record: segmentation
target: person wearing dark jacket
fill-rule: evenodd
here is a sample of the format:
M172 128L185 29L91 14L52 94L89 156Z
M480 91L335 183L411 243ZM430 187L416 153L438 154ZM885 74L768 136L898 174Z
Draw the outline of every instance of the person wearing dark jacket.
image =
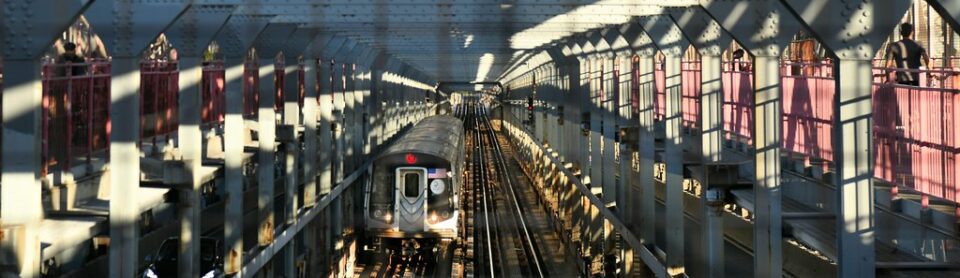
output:
M84 58L80 56L76 53L76 44L69 42L64 45L65 52L58 57L57 62L59 64L65 64L69 63L74 65L70 66L72 76L78 76L86 74L86 66L82 64L86 62ZM62 77L66 75L66 67L64 66L58 71Z

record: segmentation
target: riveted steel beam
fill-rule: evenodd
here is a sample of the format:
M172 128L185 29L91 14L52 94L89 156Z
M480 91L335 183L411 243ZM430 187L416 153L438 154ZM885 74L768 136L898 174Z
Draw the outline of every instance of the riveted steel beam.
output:
M833 103L834 115L834 162L837 173L832 182L836 187L837 204L836 223L838 262L838 277L874 277L876 273L876 228L873 177L873 139L872 101L873 83L872 59L912 3L912 0L883 1L862 1L855 3L828 1L784 1L786 8L802 22L819 41L825 45L838 60L838 71L834 78L837 85Z
M668 271L671 275L678 275L685 272L684 253L683 179L683 138L681 130L682 114L680 110L681 106L681 58L689 43L679 28L668 15L659 15L641 18L641 25L648 32L660 51L665 56L664 65L666 79L665 118L665 142L664 161L666 165L665 198L665 207L666 215L665 226L666 244L665 248Z
M243 59L246 54L254 45L258 37L268 24L272 16L251 16L231 15L227 23L218 34L216 39L224 56L228 58Z
M46 180L45 173L41 173L43 162L41 157L43 130L41 125L43 93L41 56L67 27L90 5L90 1L6 1L0 4L0 39L3 43L2 50L4 67L2 83L4 90L2 96L2 127L3 131L2 154L3 168L1 174L4 186L0 187L0 214L4 227L1 233L15 231L10 234L1 235L0 263L13 265L7 274L24 277L40 277L42 255L40 237L41 224L44 218L41 178ZM135 230L127 229L124 235L128 238L136 238ZM117 216L123 219L136 219L136 213ZM48 9L56 5L60 9ZM131 250L136 254L136 246Z
M726 1L705 0L700 3L710 15L741 45L754 56L754 87L756 91L754 99L754 129L755 147L754 173L755 182L754 189L757 199L754 229L754 272L756 277L778 277L783 275L782 268L783 261L781 233L781 165L780 151L782 139L781 129L782 121L779 60L782 51L801 27L794 17L787 12L780 1L748 1L744 0Z

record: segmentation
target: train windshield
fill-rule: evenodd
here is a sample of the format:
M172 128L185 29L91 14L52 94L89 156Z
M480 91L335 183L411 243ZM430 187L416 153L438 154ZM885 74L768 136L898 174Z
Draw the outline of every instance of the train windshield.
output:
M409 198L414 198L419 197L420 193L420 174L415 172L409 172L404 175L404 195Z

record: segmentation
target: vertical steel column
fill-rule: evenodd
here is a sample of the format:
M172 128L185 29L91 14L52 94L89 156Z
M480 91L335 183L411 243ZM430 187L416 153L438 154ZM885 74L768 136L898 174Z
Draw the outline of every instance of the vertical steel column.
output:
M873 78L871 60L913 2L909 0L885 1L866 0L854 5L842 2L824 1L800 1L784 0L787 10L805 24L835 56L838 61L835 65L835 95L833 101L834 117L832 122L834 129L833 137L834 163L837 172L831 181L835 186L837 199L836 224L839 277L874 277L876 273L876 227L873 179L874 174L872 102ZM937 11L955 15L960 13L960 4L952 3L949 9L945 9L944 1L928 1ZM957 26L955 17L947 16L947 21Z
M655 156L655 133L653 112L654 88L654 73L653 56L657 49L655 45L637 20L633 20L621 26L619 32L637 58L635 74L631 73L631 79L635 77L638 88L637 99L638 104L637 113L637 119L632 120L638 125L637 144L637 170L636 179L630 185L638 194L630 196L631 209L636 211L631 222L634 223L635 230L641 243L649 247L655 245L656 229L656 204L654 170Z
M616 61L619 65L619 72L617 88L617 120L618 126L622 129L614 131L620 136L619 162L619 169L620 179L617 185L617 198L618 210L621 218L628 227L632 229L638 224L634 220L635 209L630 201L633 194L631 188L633 184L633 152L636 151L635 142L628 141L625 135L620 133L620 131L632 126L633 117L631 91L632 78L631 74L632 56L630 52L620 53Z
M225 57L225 76L226 86L225 91L226 113L224 121L224 152L225 168L224 177L226 186L225 190L224 247L224 272L228 274L239 273L242 262L241 258L243 253L243 198L244 184L243 167L244 145L244 127L243 110L244 98L243 94L244 72L244 58L240 56Z
M671 275L677 275L685 272L684 257L683 171L683 146L681 100L682 91L681 58L689 43L685 39L682 33L669 16L661 15L648 17L643 24L645 30L649 32L654 42L665 57L664 63L665 77L665 140L664 161L666 168L665 195L665 207L666 265Z
M356 131L358 128L356 125L356 106L357 106L355 94L356 94L356 88L355 84L356 80L356 65L352 62L348 62L345 66L343 73L345 79L344 83L345 87L344 92L344 96L343 123L342 131L344 135L344 162L344 169L343 173L344 177L355 171L357 154L356 149Z
M282 96L284 109L282 117L285 133L283 140L284 152L284 170L285 195L286 225L294 225L297 221L297 205L299 197L298 187L301 180L298 167L300 155L300 134L299 130L300 124L300 115L299 98L300 88L299 71L300 73L298 54L293 52L285 52L284 74ZM295 264L295 254L298 237L293 237L291 243L283 247L283 261L282 270L285 276L292 277L296 275Z
M674 54L665 53L666 96L665 105L665 127L666 134L664 159L666 164L665 203L666 218L665 225L667 264L670 274L676 275L684 272L684 234L683 195L683 142L681 126L682 115L680 107L682 90L681 85L681 56Z
M201 223L200 214L201 210L200 195L201 188L200 177L203 143L200 127L200 108L202 100L200 83L202 76L202 69L199 56L181 57L178 63L180 68L178 81L180 90L179 97L179 123L177 139L187 176L183 177L187 183L185 188L181 188L179 208L181 214L180 249L178 274L184 277L200 276L199 268L200 260L199 255L200 247Z
M44 165L41 154L43 107L42 63L40 59L54 41L91 3L76 1L65 2L48 0L40 1L10 0L0 4L0 41L2 45L3 76L2 111L2 145L0 155L3 166L0 174L3 184L0 188L0 219L5 227L0 230L0 238L14 246L1 246L3 256L13 252L15 258L4 258L0 261L13 262L13 266L5 270L23 277L38 277L41 273L42 247L39 236L44 216L41 169ZM130 245L138 237L134 225L137 214L116 213L120 219L110 222L110 229L116 233L121 249L111 248L111 260L117 256L113 253L137 254L136 244ZM117 187L122 194L138 189L137 182ZM122 273L133 274L136 261L126 261ZM136 207L136 198L131 198L116 204ZM118 209L111 203L110 213ZM132 142L136 142L137 133L133 133ZM139 166L132 166L133 171L139 172ZM55 4L58 9L50 9ZM119 220L128 221L121 224ZM4 233L13 230L12 234Z
M334 132L336 121L333 114L334 106L334 93L332 90L332 68L334 64L332 61L321 60L318 65L319 73L318 87L319 117L320 117L318 127L320 133L319 137L320 141L318 149L319 153L319 163L318 192L319 196L325 196L329 194L332 188L334 175L333 170L333 160L335 159L334 136Z
M258 198L259 232L258 241L261 246L267 246L273 241L275 226L273 203L275 194L274 189L276 185L275 170L276 163L275 159L276 147L276 114L274 108L275 96L274 79L276 78L275 69L276 62L274 57L260 57L259 74L258 140L259 146L258 155Z
M833 106L836 112L833 123L835 127L834 139L837 173L832 181L836 185L837 203L837 220L839 277L873 277L875 273L875 229L876 225L873 181L872 124L872 66L870 57L858 59L840 59L838 67L839 71L835 79L838 84Z
M701 118L700 122L703 158L705 163L718 162L721 157L723 135L722 108L721 59L719 55L712 55L701 51ZM700 196L701 216L702 252L705 274L709 277L719 278L724 277L725 266L724 255L724 244L723 206L710 203L707 196L711 186L709 175L707 172L706 181L702 181Z
M333 185L341 181L344 177L345 156L346 152L345 150L344 125L346 123L345 116L346 101L345 103L346 94L344 91L344 85L345 73L344 68L347 65L340 63L335 63L333 70L333 84L334 117L333 128L335 144L333 161L334 165Z
M745 0L725 1L705 0L702 4L705 9L724 29L753 55L755 75L754 82L755 93L754 114L754 144L755 149L754 174L755 181L754 190L756 197L754 213L754 269L755 277L778 277L783 275L781 212L781 181L780 177L781 165L780 151L782 139L781 126L782 121L779 58L783 50L800 27L799 23L785 11L781 1L751 1Z
M757 274L766 273L775 276L782 276L781 199L780 179L781 171L780 163L781 131L782 119L780 83L779 56L757 55L754 59L755 79L754 89L756 88L754 111L755 128L754 132L756 168L755 177L756 183L755 187L756 201L754 215L754 250Z
M713 165L720 161L722 153L723 128L722 123L722 108L721 59L722 49L730 44L731 38L722 31L718 23L714 20L699 7L691 8L672 8L667 10L677 25L694 46L701 57L701 71L700 120L699 118L701 160L706 165ZM705 166L700 193L701 245L698 252L704 273L707 277L724 277L724 263L723 213L722 200L714 200L710 198L712 192L723 191L722 187L715 189L710 179L710 168Z
M182 14L187 5L180 3L142 3L135 5L127 1L96 1L85 11L86 17L92 27L98 30L98 34L113 57L111 61L111 89L110 118L111 124L109 162L109 178L111 186L110 223L109 274L113 277L129 277L138 275L141 259L138 249L139 243L138 218L140 211L138 193L141 173L139 140L140 134L140 58L141 51L167 26ZM32 1L41 7L30 8L34 11L68 11L76 4L72 1L58 1L54 4L46 1ZM64 25L56 30L56 35L76 20L76 15L52 15L34 14L34 16L48 20L64 20ZM4 158L4 168L20 164ZM4 105L18 105L17 102L4 101ZM8 154L18 155L4 150L4 157ZM7 59L7 69L13 67ZM9 184L8 178L4 177L4 184ZM47 24L51 29L58 24ZM58 9L48 9L53 4ZM4 145L9 140L4 135ZM12 92L3 92L5 97ZM29 67L21 70L29 72ZM14 77L8 74L6 78ZM48 47L48 43L41 48Z
M127 57L114 56L111 61L111 109L110 162L111 196L117 196L122 198L111 198L110 207L110 226L111 242L109 255L110 275L127 277L135 275L139 269L138 226L134 224L139 216L138 193L140 178L139 148L140 124L139 96L140 76L140 58L135 56ZM14 75L6 74L5 83L14 80ZM11 61L5 61L5 67L12 67ZM10 95L14 92L4 92L4 96ZM4 143L8 141L10 137L4 136ZM6 164L15 164L5 158ZM5 105L18 103L5 101ZM12 110L4 108L5 113ZM4 181L12 181L4 177ZM23 149L23 144L17 148ZM4 154L9 154L5 149Z
M187 177L183 177L184 184L178 188L181 197L180 205L181 221L179 267L180 276L200 276L200 260L201 213L203 206L201 199L201 175L203 152L205 148L202 129L201 109L203 105L202 88L203 69L201 63L203 52L217 33L226 22L232 9L227 7L207 6L191 6L168 28L164 32L172 44L177 45L179 55L178 102L179 123L177 135L177 141Z
M304 72L304 102L302 111L304 120L304 157L302 163L304 171L304 198L303 203L305 208L314 206L317 200L318 150L318 92L317 71L318 61L312 55L305 53L303 70Z
M603 95L600 99L601 133L601 140L602 144L601 153L601 174L605 177L602 181L602 186L603 190L602 199L608 207L612 205L616 205L617 194L616 181L615 177L616 173L614 165L616 143L615 138L617 130L617 114L616 110L619 103L618 96L618 88L614 81L616 57L612 57L610 52L602 59L603 69L603 73L601 82Z
M656 204L654 171L655 163L655 140L654 103L655 93L653 56L647 53L639 53L638 75L639 93L638 121L639 125L638 148L638 183L640 188L639 201L639 217L636 222L641 227L639 233L643 244L654 245L656 241Z
M253 101L253 98L245 99L244 90L246 58L256 37L268 24L268 18L248 17L228 17L234 7L220 7L225 10L227 23L217 31L217 41L223 43L221 50L224 54L225 71L224 76L226 83L225 93L224 146L224 160L225 164L224 175L225 184L224 243L223 253L225 274L242 275L241 271L242 257L244 251L243 236L245 224L244 219L244 200L243 193L247 187L255 185L244 176L244 163L246 139L249 135L244 123L244 101ZM236 44L225 43L230 41L237 42Z
M22 238L22 246L18 246L16 261L20 263L18 273L23 276L39 276L41 255L40 229L43 218L42 191L40 171L42 163L40 154L42 133L40 122L41 118L42 85L41 78L41 60L32 58L26 59L13 59L5 54L4 67L8 70L4 70L3 115L3 165L2 178L4 186L0 187L2 199L2 218L5 225L17 225L23 227L22 234L9 236ZM130 221L123 224L111 222L111 229L118 237L125 248L117 251L136 254L136 247L128 244L136 241L136 228L133 224L137 214L131 210L128 214L118 212L114 217ZM125 193L134 194L137 187L135 183L129 186L118 186L113 192L114 196ZM135 198L130 202L111 202L111 213L117 207L124 205L136 207ZM135 134L132 142L136 142ZM134 170L140 171L136 165Z

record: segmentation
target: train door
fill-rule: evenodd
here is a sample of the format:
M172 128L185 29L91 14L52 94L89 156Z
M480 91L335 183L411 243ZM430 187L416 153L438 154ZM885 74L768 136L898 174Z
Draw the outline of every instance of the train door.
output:
M396 213L400 232L423 232L425 227L426 196L426 169L421 167L400 167L396 169L397 211Z

